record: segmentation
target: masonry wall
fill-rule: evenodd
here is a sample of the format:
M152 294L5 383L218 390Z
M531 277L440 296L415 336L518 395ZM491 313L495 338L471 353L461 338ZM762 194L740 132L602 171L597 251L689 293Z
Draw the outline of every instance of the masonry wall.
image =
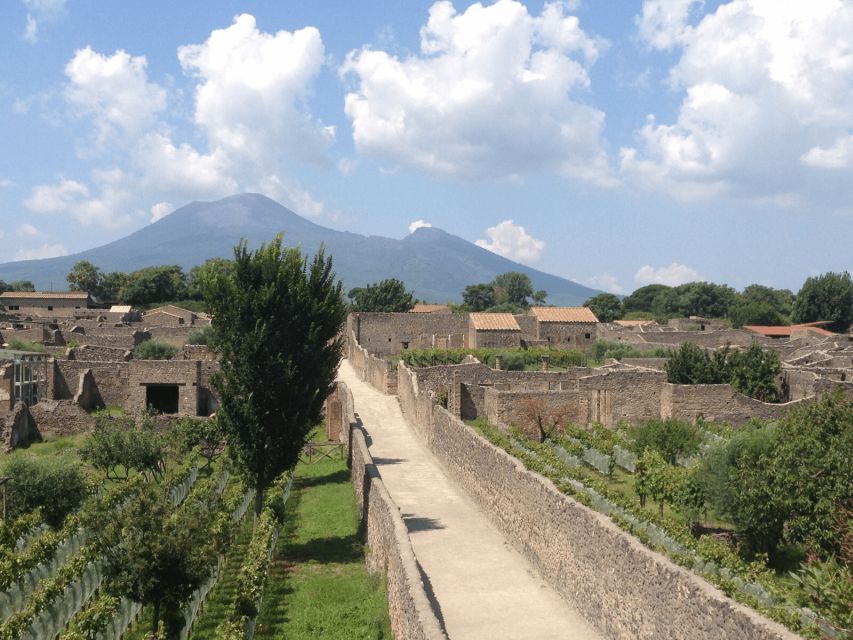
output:
M90 391L92 397L98 397L102 406L117 406L127 410L130 406L129 374L131 362L91 362L68 360L55 360L54 377L52 399L57 400L73 400L79 389L81 377L87 370L91 371L94 389ZM145 404L140 404L139 409L143 408Z
M123 348L102 346L98 345L84 345L71 349L68 354L68 359L73 360L78 360L90 362L107 362L126 361L131 358L131 351Z
M472 327L469 332L469 344L473 348L516 348L521 346L521 331L476 330Z
M632 423L659 418L661 413L661 391L666 379L666 373L648 370L617 369L598 374L589 375L578 380L578 390L587 393L589 400L589 422L597 422L610 427L616 427L621 420Z
M730 599L707 582L647 548L602 515L561 494L550 481L525 469L519 461L490 444L473 430L418 392L417 375L401 364L398 383L401 406L407 419L444 466L449 476L465 490L510 541L570 605L598 627L606 637L617 639L766 640L793 640L798 637L777 624Z
M714 348L723 347L727 344L734 346L747 347L754 343L765 344L768 340L748 331L737 329L714 331L675 331L651 332L633 335L640 336L645 343L660 345L678 345L689 342L707 348Z
M347 356L354 369L359 373L360 377L382 393L391 394L396 393L397 372L392 366L390 361L373 355L357 343L355 336L351 333L347 342Z
M780 404L765 403L743 395L727 384L711 385L675 385L667 383L663 386L661 398L661 417L665 419L669 418L693 422L701 417L703 420L730 424L736 426L747 423L753 418L772 420L781 416L786 410L804 400Z
M67 400L55 401L42 401L29 408L32 419L42 436L52 435L63 436L87 432L93 426L93 418L82 408L72 400Z
M538 322L538 339L547 341L551 347L589 349L597 337L597 323L570 323L548 322Z
M503 391L493 388L485 388L483 394L483 402L486 418L491 424L517 427L525 432L530 438L539 439L540 435L539 429L540 425L547 431L556 427L558 431L563 431L567 422L582 425L587 425L589 413L589 399L587 393L572 391Z
M152 360L135 360L130 363L128 378L128 400L131 408L142 409L146 407L146 386L151 385L177 385L179 394L179 414L193 416L197 415L199 407L199 386L201 374L200 361Z
M443 313L439 314L407 313L353 313L348 316L347 325L347 336L351 332L355 335L356 341L371 354L382 356L397 355L403 348L403 343L408 343L409 348L426 348L434 346L435 339L450 337L451 346L465 346L465 338L468 332L468 314Z
M427 596L405 524L397 507L386 488L368 450L364 431L357 424L353 409L352 395L345 384L339 382L332 397L343 409L343 420L347 425L350 462L357 504L365 532L368 552L366 559L368 570L372 573L383 573L387 578L386 593L393 635L399 640L446 640L446 636Z
M17 402L11 413L0 419L0 435L5 451L8 452L18 447L33 441L40 439L41 435L38 430L31 416L26 404L22 402Z
M197 328L196 327L186 326L177 327L159 326L146 327L152 339L161 340L179 348L185 346L190 332Z

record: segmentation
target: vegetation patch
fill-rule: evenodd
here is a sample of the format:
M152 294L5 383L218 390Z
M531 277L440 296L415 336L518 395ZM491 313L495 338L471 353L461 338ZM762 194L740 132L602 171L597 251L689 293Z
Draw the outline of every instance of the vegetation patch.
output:
M168 360L173 358L177 353L178 349L172 345L164 341L156 339L152 339L141 343L134 348L134 357L138 359L149 360Z

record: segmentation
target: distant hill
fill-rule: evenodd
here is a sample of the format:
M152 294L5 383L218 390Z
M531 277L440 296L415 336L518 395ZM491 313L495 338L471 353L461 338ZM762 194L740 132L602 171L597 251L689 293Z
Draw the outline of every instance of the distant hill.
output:
M336 273L344 282L345 290L391 277L403 280L418 298L434 302L459 302L465 285L490 281L501 272L518 271L530 275L534 288L547 290L549 304L578 305L600 292L571 281L516 263L436 228L420 228L402 240L337 231L317 225L264 196L256 194L240 194L212 202L193 202L126 237L103 246L63 257L0 264L0 279L8 282L21 279L32 280L39 289L63 290L66 285L65 276L78 260L88 260L105 271L130 271L151 265L177 264L187 270L213 257L232 258L233 246L243 237L253 246L271 240L276 233L284 232L285 245L298 246L312 255L322 243L333 257Z

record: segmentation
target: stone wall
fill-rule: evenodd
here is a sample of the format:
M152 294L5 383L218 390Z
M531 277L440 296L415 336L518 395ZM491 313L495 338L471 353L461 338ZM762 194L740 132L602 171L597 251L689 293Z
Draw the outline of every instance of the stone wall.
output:
M52 336L46 325L37 325L26 329L4 329L2 333L2 341L8 343L15 339L31 342L43 343L52 341Z
M753 418L772 420L776 419L792 406L809 400L801 400L780 404L765 403L743 395L727 384L711 385L675 385L667 383L663 386L661 398L661 417L665 419L678 419L692 422L701 417L704 421L726 423L736 426L747 423Z
M171 385L178 385L179 403L178 413L182 415L196 416L199 411L199 386L201 375L201 363L197 361L159 360L135 360L130 363L128 375L128 409L132 411L143 410L146 406L146 394L148 386Z
M679 345L689 342L707 348L714 348L723 347L729 344L733 346L748 347L754 343L765 345L769 340L747 331L739 329L729 329L716 331L673 331L651 332L632 335L641 337L646 343L658 345Z
M76 403L70 400L44 400L30 407L30 413L35 424L42 435L54 435L61 436L72 435L89 431L94 423L94 419Z
M469 336L468 343L473 348L516 348L521 346L521 331L477 330L472 327L469 331Z
M100 398L101 406L117 406L127 410L132 406L130 402L129 375L131 362L94 362L55 360L52 400L72 400L79 390L81 378L88 369L91 373L94 389L89 393ZM144 408L144 400L137 409Z
M373 355L358 343L354 334L350 333L346 345L347 357L353 367L359 374L361 378L375 388L383 393L390 394L396 393L397 379L397 371L392 366L390 361ZM415 315L433 315L431 314L411 314Z
M754 611L735 602L707 582L651 550L603 516L559 492L549 480L525 469L520 462L492 445L473 430L419 392L416 374L401 364L398 383L401 406L407 419L445 468L449 476L465 490L510 541L571 606L599 628L605 637L617 639L766 640L794 640L797 636Z
M87 330L86 333L79 333L63 332L63 337L67 343L74 341L80 345L107 347L124 350L126 351L131 350L140 343L150 338L150 336L147 332L135 331L129 331L118 333L103 333L99 331Z
M551 347L558 348L571 349L575 348L585 350L591 347L597 336L597 323L538 322L538 338L547 342Z
M366 562L370 573L383 573L387 578L386 591L392 631L397 640L446 640L446 636L427 595L405 524L397 507L386 488L368 450L363 428L358 425L353 410L352 396L345 384L339 382L332 397L343 409L343 419L347 424L350 463L357 504L365 532L368 552Z
M643 369L611 369L578 379L578 390L587 393L589 398L589 423L597 422L607 426L615 427L621 421L632 423L661 417L661 389L666 380L666 373Z
M20 446L41 438L41 434L31 416L26 404L22 402L17 402L11 413L4 417L0 425L0 434L5 451L8 452Z
M351 313L347 320L347 335L354 334L357 342L371 354L382 356L397 355L404 347L404 342L410 349L434 347L438 339L450 340L452 347L465 347L468 330L468 315L452 313L433 314L421 313Z
M152 326L146 328L150 334L152 339L160 340L168 343L178 348L183 347L186 343L190 332L198 328L197 327L187 326L176 327L160 326Z
M486 419L492 424L517 427L523 430L530 438L540 439L540 425L546 432L555 427L562 432L567 422L582 425L587 425L589 413L589 398L587 393L575 391L503 391L493 388L484 388L483 401Z
M70 349L67 356L69 360L78 360L90 362L114 362L131 360L132 355L132 351L122 348L88 344Z
M623 358L620 362L625 365L645 368L663 371L668 358Z

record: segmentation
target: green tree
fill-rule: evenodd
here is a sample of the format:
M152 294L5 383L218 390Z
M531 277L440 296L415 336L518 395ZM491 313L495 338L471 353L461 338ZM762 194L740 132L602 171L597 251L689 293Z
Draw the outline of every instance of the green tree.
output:
M608 293L603 293L589 299L582 305L591 309L600 322L611 322L622 318L623 313L621 300L616 295Z
M164 465L163 439L155 430L153 422L145 420L141 426L137 426L134 420L129 418L97 417L93 431L80 450L81 458L104 473L108 479L119 480L127 479L131 471L153 476L162 472Z
M525 307L529 306L528 298L531 298L534 294L533 286L529 276L519 272L508 272L497 276L493 281L492 285L495 295L496 305L508 304L517 305Z
M178 265L168 265L145 268L128 274L126 282L122 286L120 296L127 304L138 305L170 301L181 300L187 298L186 276Z
M101 282L101 302L116 302L123 300L122 293L127 285L128 281L128 275L122 272L112 272L103 275Z
M174 508L162 490L155 484L147 484L138 499L132 500L123 511L100 515L97 531L99 548L105 564L106 590L110 593L126 597L136 602L152 606L152 637L158 637L159 623L164 612L175 612L210 575L217 551L209 535L213 510L204 501L190 498L178 510ZM166 637L177 637L173 629Z
M664 366L668 382L674 384L720 384L727 381L723 373L704 349L692 343L683 343L677 350L673 351Z
M465 305L473 312L481 312L496 305L494 287L490 284L481 284L468 285L463 292L463 300Z
M766 402L777 402L778 398L777 378L781 370L781 364L777 353L761 348L758 344L753 344L748 349L729 351L726 366L727 381L738 391L753 398Z
M149 339L139 344L134 348L133 352L135 359L148 360L168 360L173 358L177 354L178 349L166 341L158 339Z
M84 291L97 298L101 298L102 291L101 291L103 276L99 268L90 262L83 260L75 263L69 272L66 276L66 280L69 285L69 289L73 291Z
M671 289L669 286L660 284L651 284L637 289L623 300L623 310L625 313L636 312L641 312L654 313L655 301L661 294Z
M828 272L822 275L808 278L798 293L793 305L792 318L795 323L806 323L818 321L832 321L831 329L837 332L845 332L853 322L853 281L849 272L840 273Z
M394 278L383 280L377 283L369 284L365 287L351 289L347 296L353 301L352 306L353 311L364 312L406 312L414 308L415 300L412 292L408 292L403 282Z
M205 282L211 278L215 278L217 274L223 273L233 268L233 261L221 258L214 258L206 260L202 265L195 266L191 269L187 277L187 294L190 299L199 300L203 299L205 287Z
M8 283L8 290L14 292L35 292L35 286L33 282L28 280L16 280Z
M673 420L649 420L631 428L630 434L633 441L632 448L639 456L648 451L654 451L668 464L675 464L678 457L686 457L696 453L702 440L702 434L692 425L683 421Z
M324 401L330 391L342 353L340 330L347 314L340 283L335 280L331 258L326 258L322 248L309 263L298 248L282 249L281 235L251 253L245 241L234 248L235 264L232 273L218 275L205 285L205 299L213 315L213 345L220 357L221 369L212 382L220 395L220 407L217 416L229 444L229 451L251 486L257 488L255 512L260 515L266 488L284 471L295 465L311 427L319 421Z
M60 527L66 516L80 505L89 493L81 465L78 460L64 456L48 458L39 458L23 454L17 454L9 459L0 470L0 475L11 477L15 480L7 489L6 513L9 520L40 507L46 523L55 528Z
M746 325L768 325L772 326L789 324L794 298L793 292L786 289L776 289L761 285L754 284L746 287L729 310L729 317L734 327L740 327Z

